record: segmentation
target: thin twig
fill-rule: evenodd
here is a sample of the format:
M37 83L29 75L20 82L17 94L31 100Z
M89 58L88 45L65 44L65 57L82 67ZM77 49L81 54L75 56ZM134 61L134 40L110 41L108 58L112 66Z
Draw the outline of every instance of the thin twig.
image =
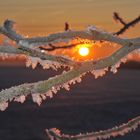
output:
M70 28L68 22L65 22L65 29L63 30L68 31L70 30Z
M133 20L127 23L125 22L124 21L119 15L118 13L114 12L113 19L114 17L114 20L118 21L124 26L120 29L118 30L120 31L115 32L114 35L121 35L122 34L131 27L132 27L140 22L140 16L139 16Z
M81 44L82 43L77 43L68 45L60 46L56 46L50 43L49 44L48 43L49 47L41 46L38 47L42 50L49 51L51 51L59 49L68 49L76 46L77 45Z
M121 18L117 12L114 12L113 15L114 20L117 21L118 21L125 26L126 25L125 21Z

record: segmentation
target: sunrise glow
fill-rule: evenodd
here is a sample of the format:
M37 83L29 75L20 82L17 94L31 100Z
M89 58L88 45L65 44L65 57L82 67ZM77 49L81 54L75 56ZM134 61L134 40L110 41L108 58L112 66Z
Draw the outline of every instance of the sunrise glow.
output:
M89 48L85 46L80 46L78 52L81 56L87 56L89 53Z

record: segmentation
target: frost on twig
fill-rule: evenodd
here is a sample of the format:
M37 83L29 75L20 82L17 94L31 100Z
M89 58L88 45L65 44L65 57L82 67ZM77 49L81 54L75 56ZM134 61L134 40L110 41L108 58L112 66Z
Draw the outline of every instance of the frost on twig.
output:
M60 133L60 130L56 129L57 128L49 129L51 130L46 129L46 132L48 136L50 139L51 140L55 140L53 139L60 140L102 140L112 138L119 136L123 136L128 133L133 131L137 129L136 128L140 125L140 116L137 117L129 121L128 123L120 125L120 126L113 127L113 128L97 132L91 132L86 134L72 135L65 135Z
M119 66L121 62L125 62L129 54L136 50L140 48L140 38L128 39L124 38L120 38L110 33L103 31L99 29L94 26L90 26L85 29L80 31L76 31L70 30L62 32L49 35L50 36L42 37L26 38L16 32L13 27L13 22L9 20L5 20L4 24L0 29L0 33L4 35L17 43L17 47L15 48L11 46L7 47L3 46L0 46L0 52L4 56L6 52L8 55L15 54L21 54L25 55L27 59L26 66L32 66L34 69L38 64L42 65L44 69L52 68L56 70L57 69L63 66L67 66L69 67L68 71L64 72L61 74L48 79L49 80L39 81L35 83L28 83L6 89L0 92L0 110L5 110L8 106L8 102L11 101L24 102L27 95L32 95L33 101L40 105L47 97L52 98L61 88L65 88L66 90L70 90L70 85L81 82L81 77L85 75L86 73L91 72L96 78L105 74L109 70L116 73ZM43 49L46 45L50 44L54 47L52 44L60 42L65 42L66 44L70 41L76 40L74 39L89 40L92 42L97 40L102 41L106 41L117 44L121 45L121 48L120 48L114 52L109 56L96 60L92 60L82 61L78 62L69 58L65 57L61 55L59 56L50 54L46 51L39 48L41 45ZM49 129L47 132L51 138L55 137L57 139L74 139L78 140L95 139L93 140L100 139L104 139L108 138L112 136L122 135L136 128L139 124L139 117L129 122L125 125L120 126L115 128L95 133L91 133L86 135L76 136L71 136L59 135L55 132Z
M67 65L61 65L57 62L52 61L48 60L42 60L38 57L27 57L26 65L27 67L31 66L34 70L39 63L43 68L43 69L47 69L51 68L55 70L58 70L56 69L61 68L61 66L65 66L64 67Z
M17 97L24 95L39 93L44 94L49 92L47 91L51 91L54 92L54 89L64 87L65 89L69 89L69 85L68 84L74 79L90 71L94 74L96 79L99 76L103 76L107 70L111 67L111 71L116 72L116 68L119 66L122 59L123 58L133 51L139 48L140 40L139 38L133 39L125 39L117 37L107 32L103 31L99 29L94 26L89 26L87 29L79 31L72 31L72 30L54 34L48 35L50 36L44 37L26 38L16 33L12 27L13 27L13 21L11 24L9 19L7 22L6 20L3 27L0 27L0 32L6 36L13 40L17 43L17 48L13 48L12 46L3 47L2 45L0 48L0 52L10 54L23 54L28 57L27 58L26 66L32 66L32 68L35 68L38 64L42 65L44 69L52 68L56 70L62 66L69 66L70 70L67 72L55 77L49 79L45 81L41 81L36 83L26 84L21 85L10 89L4 90L0 92L0 102L5 102L10 101ZM72 40L76 38L87 39L92 41L97 40L102 40L109 41L123 46L111 55L107 57L100 59L96 61L94 60L90 60L81 62L77 62L68 58L61 56L52 55L43 51L43 53L37 46L37 45L49 43L56 41L68 40ZM52 89L53 86L53 91ZM6 93L6 98L5 96Z

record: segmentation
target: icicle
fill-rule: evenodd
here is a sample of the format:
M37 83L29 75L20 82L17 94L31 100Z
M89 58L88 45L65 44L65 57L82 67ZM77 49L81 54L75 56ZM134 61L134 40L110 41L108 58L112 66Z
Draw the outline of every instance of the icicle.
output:
M22 95L20 96L15 98L14 101L22 103L26 100L24 99L26 99L24 95Z
M8 102L4 102L0 103L0 110L3 111L8 107Z

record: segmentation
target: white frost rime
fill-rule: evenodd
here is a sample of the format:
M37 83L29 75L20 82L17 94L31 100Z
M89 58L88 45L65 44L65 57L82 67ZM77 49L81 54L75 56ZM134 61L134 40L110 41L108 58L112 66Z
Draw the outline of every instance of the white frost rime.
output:
M0 103L0 110L3 111L8 107L8 102L4 102Z
M0 26L0 34L2 34L10 39L15 42L16 46L8 46L8 42L3 43L3 46L0 45L0 59L4 60L12 56L19 55L24 55L24 59L26 58L27 61L26 64L27 67L31 66L34 70L39 63L45 70L51 68L54 70L58 70L60 67L64 72L58 75L50 78L46 80L33 83L27 83L16 86L0 91L0 110L3 111L8 107L8 102L15 101L23 103L25 100L25 96L31 95L34 103L35 101L39 106L44 99L51 98L62 88L70 91L70 86L81 82L82 78L86 73L90 72L97 78L105 75L109 68L111 72L116 73L118 68L121 63L126 63L126 58L130 57L132 53L136 50L140 51L140 37L130 39L118 37L118 36L108 32L99 29L94 26L90 26L86 29L77 31L73 30L66 31L53 34L43 37L38 37L28 38L17 33L13 27L13 21L9 20L5 20L2 26ZM114 52L110 55L104 58L100 57L101 58L95 60L91 59L90 60L82 61L74 59L72 55L70 59L64 56L63 56L62 52L58 57L57 53L49 53L48 46L51 50L63 48L75 47L77 44L74 43L74 39L80 45L86 44L87 41L93 47L95 43L94 42L100 43L99 47L103 47L102 40L104 43L104 47L108 42L109 47L113 47ZM61 135L57 129L53 129L47 130L47 134L49 135L52 140L56 139L61 140L67 139L68 140L98 140L107 139L111 137L121 136L136 129L140 123L140 115L127 123L114 128L97 132L93 132L74 136L66 135ZM47 47L42 52L40 46ZM117 47L114 46L117 45Z
M108 70L108 68L103 68L105 69L95 70L91 71L91 72L95 77L95 79L98 79L96 78L101 77L105 75Z
M118 61L115 65L111 66L111 67L110 71L114 73L114 74L117 73L118 70L116 70L120 67L121 63L126 63L127 59L127 57L122 58L119 62Z
M54 70L58 70L56 69L61 68L62 64L61 65L57 62L55 62L47 60L41 60L40 58L36 57L29 57L31 56L27 57L26 66L29 67L31 66L34 70L39 63L43 68L43 69L47 69L52 68Z
M24 103L24 102L26 98L24 95L22 95L18 97L15 97L14 101L22 103Z

